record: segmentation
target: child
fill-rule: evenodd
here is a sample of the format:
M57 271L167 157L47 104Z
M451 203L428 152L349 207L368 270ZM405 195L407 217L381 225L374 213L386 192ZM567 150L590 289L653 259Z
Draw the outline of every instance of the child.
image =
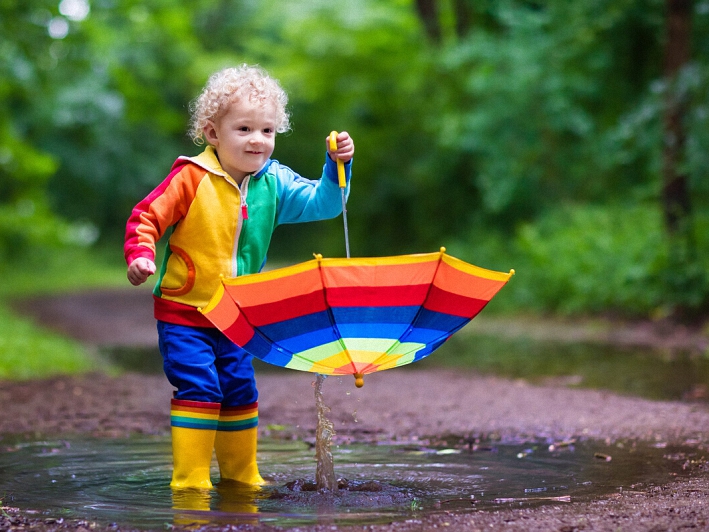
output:
M212 488L209 471L213 449L216 453L222 479L255 485L263 483L256 464L258 398L251 356L224 336L197 309L205 307L220 283L220 275L233 276L255 273L262 267L274 228L280 224L312 221L335 217L341 213L341 194L338 187L336 159L344 160L348 182L355 144L346 132L338 133L336 151L328 150L321 180L307 180L271 158L277 133L288 131L287 97L281 86L260 68L245 65L216 72L192 106L191 135L196 144L209 143L205 150L196 157L179 156L166 179L134 208L127 224L124 250L131 284L140 285L155 273L155 244L166 232L170 237L154 291L154 309L166 376L176 390L171 403L171 420L174 467L171 486L175 488Z

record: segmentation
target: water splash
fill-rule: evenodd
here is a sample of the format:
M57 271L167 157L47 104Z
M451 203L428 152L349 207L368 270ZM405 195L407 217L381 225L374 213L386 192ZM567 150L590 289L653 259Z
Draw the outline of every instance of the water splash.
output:
M323 490L334 491L338 489L337 479L334 472L334 464L331 449L331 443L332 439L335 434L334 424L327 418L330 408L325 405L322 391L322 387L325 379L325 375L317 374L316 380L314 384L317 415L316 441L315 445L317 465L316 470L316 484L318 490Z

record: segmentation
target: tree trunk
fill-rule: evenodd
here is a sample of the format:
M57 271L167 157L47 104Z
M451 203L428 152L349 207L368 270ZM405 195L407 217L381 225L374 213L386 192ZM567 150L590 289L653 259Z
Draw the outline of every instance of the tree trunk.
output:
M454 11L456 19L456 33L458 37L463 38L468 34L472 24L472 7L470 4L470 0L454 0Z
M664 61L664 76L667 87L664 116L663 173L662 199L669 246L669 259L665 274L667 282L667 302L671 305L674 318L684 321L696 318L709 310L709 276L698 258L693 225L689 181L685 164L685 153L686 135L684 120L688 107L690 94L680 81L681 72L690 59L690 44L693 4L693 0L666 0L666 37Z
M437 0L416 0L416 6L419 17L423 23L426 33L431 41L436 44L440 44L442 35L438 13Z
M680 233L687 229L691 208L688 180L686 173L681 168L684 155L686 136L683 121L686 109L686 96L678 86L677 79L682 67L686 65L690 58L690 44L692 0L666 0L666 36L664 66L664 76L667 83L666 105L664 114L663 177L663 204L666 227L671 237L678 237Z
M423 25L426 33L430 41L437 45L442 43L443 33L439 11L439 5L438 0L415 0L417 14ZM463 38L468 34L473 24L473 4L476 0L453 0L452 5L453 14L455 25L455 32L458 38Z

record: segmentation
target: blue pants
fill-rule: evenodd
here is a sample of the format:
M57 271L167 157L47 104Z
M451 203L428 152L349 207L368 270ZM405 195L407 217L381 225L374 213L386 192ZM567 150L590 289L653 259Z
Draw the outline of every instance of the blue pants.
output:
M164 371L170 383L176 388L175 399L219 403L226 407L239 406L255 403L258 397L251 355L233 343L216 328L204 328L179 325L158 321L159 348L163 358Z

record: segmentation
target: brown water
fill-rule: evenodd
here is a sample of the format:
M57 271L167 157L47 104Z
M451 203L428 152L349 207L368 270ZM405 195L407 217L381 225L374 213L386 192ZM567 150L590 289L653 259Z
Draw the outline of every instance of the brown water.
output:
M337 478L334 471L334 465L331 447L332 439L335 435L334 424L328 419L327 415L331 409L325 405L322 389L326 377L318 373L316 379L313 385L315 392L315 401L317 413L317 420L315 450L316 454L316 486L318 490L325 490L334 491L338 489L338 485Z
M460 513L533 505L585 502L623 490L646 491L697 471L697 463L706 469L706 463L694 448L623 441L611 443L587 440L563 442L535 441L501 441L459 442L446 447L429 447L420 443L377 445L332 445L332 456L342 486L337 491L298 491L297 484L314 483L315 464L312 447L302 441L262 439L259 445L259 468L269 484L259 489L217 484L214 490L195 497L176 498L170 489L171 458L169 437L140 437L111 440L86 439L4 443L0 447L0 496L2 504L49 517L77 518L141 529L160 529L183 523L220 524L266 523L286 528L308 523L351 524L363 525L404 520L445 511ZM218 469L215 462L212 472L214 482L218 481Z

